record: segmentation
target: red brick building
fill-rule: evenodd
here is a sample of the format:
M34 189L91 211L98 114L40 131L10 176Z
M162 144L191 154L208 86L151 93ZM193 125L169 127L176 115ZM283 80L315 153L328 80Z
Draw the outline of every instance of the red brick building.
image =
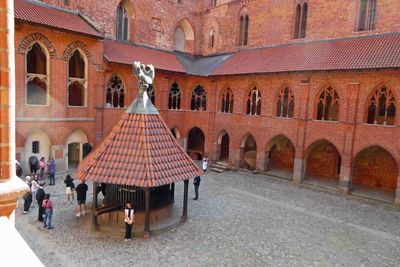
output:
M193 156L207 156L213 161L226 160L231 166L253 169L291 179L298 183L312 181L333 186L345 193L363 191L382 193L392 201L400 203L399 171L400 157L400 119L397 112L400 90L400 20L400 2L393 0L355 0L327 1L287 0L278 2L271 0L198 1L188 0L133 1L125 0L74 1L48 0L44 4L37 1L15 0L16 89L17 153L26 169L29 155L54 156L60 170L71 168L107 133L134 98L137 90L131 66L135 59L156 67L156 80L149 94L158 109L184 148Z

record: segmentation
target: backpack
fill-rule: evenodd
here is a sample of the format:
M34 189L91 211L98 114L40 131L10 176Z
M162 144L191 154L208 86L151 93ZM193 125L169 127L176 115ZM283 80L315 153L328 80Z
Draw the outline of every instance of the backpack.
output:
M47 204L47 199L46 199L44 200L43 200L42 204L42 208L46 208Z

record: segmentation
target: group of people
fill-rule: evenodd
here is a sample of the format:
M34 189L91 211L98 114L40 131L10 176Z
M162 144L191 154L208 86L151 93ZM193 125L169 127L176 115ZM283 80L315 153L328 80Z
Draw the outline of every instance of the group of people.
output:
M40 181L44 179L45 170L47 169L49 176L49 185L55 185L55 181L56 165L54 160L53 157L50 157L48 162L46 164L45 157L41 157L40 162L38 159L35 155L32 155L28 160L30 172L32 174L36 174L38 173Z
M53 229L52 223L53 207L53 203L51 199L49 193L45 193L44 186L45 182L39 181L39 177L36 174L32 176L26 176L25 179L29 187L29 191L25 193L23 197L24 201L24 207L23 214L28 214L32 204L32 208L38 207L38 221L44 223L44 227L49 229Z

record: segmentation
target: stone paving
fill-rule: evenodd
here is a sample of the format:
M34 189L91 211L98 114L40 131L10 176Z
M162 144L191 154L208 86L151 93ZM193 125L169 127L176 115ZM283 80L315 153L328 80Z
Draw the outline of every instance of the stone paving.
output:
M124 242L122 237L96 237L82 225L81 219L75 217L76 206L66 203L63 183L59 181L56 186L46 188L55 198L54 230L43 229L41 224L35 221L37 217L37 207L28 215L22 215L22 200L16 214L16 226L23 237L46 266L254 266L400 266L400 209L395 206L311 188L307 186L297 186L287 181L245 172L226 172L221 174L210 173L202 177L199 201L189 200L188 222L177 228L147 240L135 239L130 242ZM176 186L176 205L182 206L183 182ZM188 195L193 197L193 185Z

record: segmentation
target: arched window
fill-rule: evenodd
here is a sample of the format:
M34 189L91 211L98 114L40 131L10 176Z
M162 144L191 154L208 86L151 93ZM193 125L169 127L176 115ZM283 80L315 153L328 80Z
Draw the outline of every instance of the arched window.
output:
M359 5L358 23L357 28L358 31L374 30L375 28L375 24L376 4L376 0L360 0Z
M280 91L278 96L277 105L276 116L279 117L289 118L293 118L294 110L294 97L291 90L289 88L285 88Z
M339 110L339 97L336 91L330 87L326 88L328 89L323 90L318 99L317 110L317 120L337 121L338 120Z
M239 19L239 34L238 45L240 46L244 46L248 45L248 36L249 20L249 16L247 15L241 15Z
M128 40L129 24L129 17L127 12L122 3L120 3L117 8L117 14L116 33L116 39L119 40L126 41Z
M215 44L215 31L212 31L210 38L209 45L210 48L214 48Z
M47 60L48 58L48 54L45 49L38 43L34 43L27 49L26 62L26 104L31 105L48 105L48 64Z
M76 49L69 59L69 65L68 96L68 106L85 106L86 102L85 103L86 88L87 84L86 75L86 63L81 53Z
M151 83L147 89L147 94L153 105L155 105L155 98L156 98L155 94L155 90L153 85Z
M382 86L374 92L369 101L368 109L367 122L369 124L392 125L394 124L395 120L396 107L395 98L391 90L389 90L386 86Z
M211 6L214 7L217 5L217 0L211 0Z
M295 15L294 35L294 37L292 38L296 39L305 38L306 34L307 23L308 9L308 5L306 2L302 4L300 3L296 4Z
M255 86L249 93L248 95L247 104L246 114L251 115L261 115L261 95L259 91Z
M106 104L107 106L116 107L124 107L125 89L125 87L122 80L121 79L118 75L113 75L109 81L107 86L106 95Z
M181 91L178 84L175 81L171 86L169 93L168 108L171 109L176 110L180 110L181 96Z
M200 84L193 89L191 99L191 110L198 110L205 111L207 106L206 105L206 92L202 86Z
M224 90L224 91L221 98L221 112L226 113L232 113L233 111L233 96L232 91L229 87Z

